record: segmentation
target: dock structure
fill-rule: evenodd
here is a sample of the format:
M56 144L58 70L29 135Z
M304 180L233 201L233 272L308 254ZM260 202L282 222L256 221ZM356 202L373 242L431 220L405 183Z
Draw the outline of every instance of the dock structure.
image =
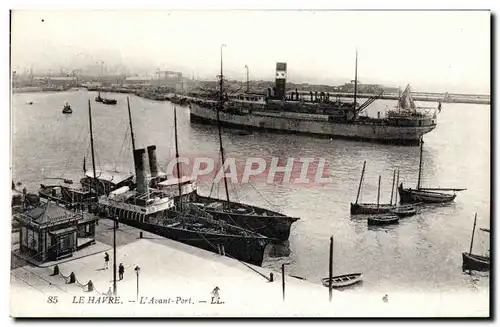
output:
M282 300L283 295L280 270L247 265L228 257L206 251L144 232L141 237L139 230L121 224L118 232L120 241L116 251L117 262L122 263L125 269L123 279L117 282L117 298L111 296L113 269L104 269L104 254L100 253L57 264L59 276L54 274L54 267L36 267L27 265L11 270L11 316L18 317L129 317L282 317L314 316L319 317L385 317L488 316L488 293L458 294L450 291L424 294L407 292L375 292L368 287L339 292L334 290L335 294L329 303L329 290L318 282L286 276L286 301ZM110 221L101 220L101 236L109 229ZM73 276L75 282L68 283L60 275ZM384 293L388 293L388 302L382 300ZM89 281L93 285L89 291ZM123 243L124 236L129 240ZM53 303L55 296L58 304ZM272 272L275 278L269 278Z
M412 92L412 96L414 100L419 101L433 102L452 103L488 104L491 104L491 99L489 95L458 94L440 93ZM335 99L335 97L346 98L354 98L354 93L336 92L329 93L331 99ZM398 94L394 94L389 93L378 95L378 99L393 100L398 100L401 96ZM370 98L374 96L374 94L357 93L357 98ZM307 99L310 97L310 91L298 91L299 95ZM289 96L292 92L288 92Z

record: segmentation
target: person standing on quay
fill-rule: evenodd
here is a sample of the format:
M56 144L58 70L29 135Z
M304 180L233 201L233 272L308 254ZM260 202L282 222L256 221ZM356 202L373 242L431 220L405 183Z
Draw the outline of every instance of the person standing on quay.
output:
M124 270L125 270L123 265L121 262L119 265L119 271L118 269L119 275L119 280L122 280L123 278Z
M105 264L105 269L108 269L109 267L109 255L106 251L104 256Z

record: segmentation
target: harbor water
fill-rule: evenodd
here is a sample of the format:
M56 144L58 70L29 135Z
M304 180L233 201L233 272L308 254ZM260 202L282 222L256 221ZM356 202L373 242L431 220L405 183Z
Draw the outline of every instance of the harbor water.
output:
M321 278L328 276L329 236L334 238L333 275L363 272L363 283L346 291L401 292L488 292L490 275L462 272L462 252L469 251L474 215L477 211L478 218L473 253L484 254L489 250L489 235L477 229L490 227L490 106L469 104L443 104L436 129L424 136L422 186L427 187L452 187L468 189L458 193L454 203L424 207L416 216L401 219L398 225L381 228L368 228L366 218L350 217L349 204L355 200L363 162L367 161L361 202L377 202L378 175L382 176L381 203L389 203L394 169L400 169L400 182L412 187L416 185L419 163L419 147L395 146L345 140L335 140L260 132L245 136L223 129L223 139L226 155L238 158L256 156L288 158L309 157L326 158L331 183L323 185L268 184L264 181L230 186L231 199L279 211L302 218L292 228L289 244L289 257L280 257L272 252L263 265L278 269L286 261L288 273L319 283ZM43 179L61 177L78 180L82 177L83 158L86 157L87 170L91 168L88 114L88 99L92 104L92 114L97 168L133 172L126 97L130 99L137 148L155 144L160 167L164 165L175 156L173 118L173 105L168 102L159 102L125 94L105 94L118 100L118 105L106 105L93 101L97 93L82 90L50 93L20 93L12 95L12 173L14 182L20 182L31 191L36 191ZM188 107L177 107L180 155L217 157L219 148L217 127L190 124ZM395 105L395 101L378 100L368 108L368 114L374 117ZM199 181L200 194L209 195L211 188L209 181ZM74 109L71 115L61 114L65 101ZM224 197L222 185L215 196ZM437 107L437 103L426 103L421 105Z

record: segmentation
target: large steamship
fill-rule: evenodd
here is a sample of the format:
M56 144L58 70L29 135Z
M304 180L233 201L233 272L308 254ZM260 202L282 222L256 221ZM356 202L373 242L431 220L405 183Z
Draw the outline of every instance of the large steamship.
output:
M190 101L190 117L192 122L211 124L217 124L219 119L222 126L233 127L240 129L257 129L278 132L286 132L334 138L344 138L393 144L401 144L418 145L423 135L433 130L437 125L436 109L433 113L425 112L417 112L415 107L399 115L392 114L385 117L370 118L359 114L379 97L375 96L360 104L356 103L357 75L357 58L354 97L354 102L343 102L338 99L332 100L329 95L321 92L319 98L317 93L311 93L311 98L302 96L297 92L293 92L288 97L286 93L286 83L287 63L276 63L276 71L275 88L267 90L267 95L255 98L249 95L243 95L237 99L225 97L222 106L218 100L202 99L194 99Z

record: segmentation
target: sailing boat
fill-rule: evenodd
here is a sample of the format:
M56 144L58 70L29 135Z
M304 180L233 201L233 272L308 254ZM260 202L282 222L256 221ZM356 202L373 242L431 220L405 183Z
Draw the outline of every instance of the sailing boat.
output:
M389 110L387 113L388 118L406 118L411 116L428 117L436 118L436 112L441 112L441 106L440 102L437 108L425 107L418 107L415 102L413 98L410 84L407 85L404 91L399 97L397 104L397 107L393 110ZM432 115L428 112L433 111Z
M462 252L463 264L463 269L466 269L482 271L486 271L490 269L490 256L484 256L472 254L473 243L477 217L477 212L474 218L474 222L471 240L471 243L469 252ZM489 229L481 229L481 230L490 233Z
M401 218L402 217L406 217L410 216L415 215L417 211L415 207L411 205L401 205L397 206L397 198L398 194L397 189L394 193L395 198L394 199L394 203L396 206L392 211L391 209L391 213L396 215ZM395 186L393 182L393 190L396 188L399 182L399 169L397 172L397 176ZM393 193L391 190L391 205L392 203L392 197Z
M402 183L399 185L398 190L400 195L400 199L401 203L445 203L453 201L457 195L455 193L451 194L439 192L436 191L453 191L453 192L466 190L463 188L421 188L422 163L423 143L421 139L420 146L420 150L419 171L417 185L415 189L408 188L404 188Z
M376 215L368 217L367 221L368 225L384 225L398 223L399 221L399 217L393 214L389 214L377 215L381 213L379 212L375 212ZM381 176L379 175L378 189L377 204L377 208L379 207L380 189Z
M379 204L380 190L380 181L379 179L378 195L376 204L372 203L358 203L359 198L364 176L365 169L366 165L366 161L363 162L363 167L355 203L351 203L350 207L350 211L352 215L363 214L384 214L389 212L397 206L390 204ZM391 199L392 201L392 194ZM394 179L393 182L394 185Z
M216 218L243 228L247 228L278 240L281 242L288 240L290 233L291 225L301 218L287 216L277 212L251 205L230 201L227 179L224 173L224 180L226 200L217 199L196 194L196 199L194 200L199 207ZM219 112L224 106L225 99L223 87L223 79L222 46L221 48L221 65L220 80L219 101L216 112L218 125L218 130L220 149L220 153L222 161L222 167L224 167L225 161L224 150L222 142L221 127Z

